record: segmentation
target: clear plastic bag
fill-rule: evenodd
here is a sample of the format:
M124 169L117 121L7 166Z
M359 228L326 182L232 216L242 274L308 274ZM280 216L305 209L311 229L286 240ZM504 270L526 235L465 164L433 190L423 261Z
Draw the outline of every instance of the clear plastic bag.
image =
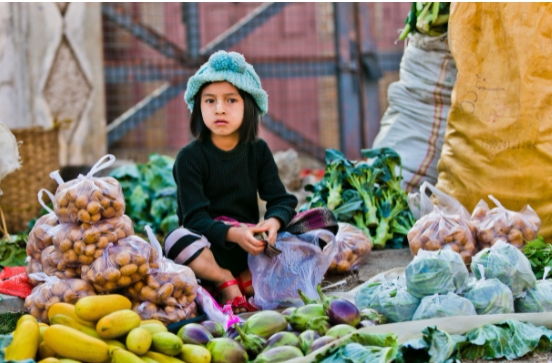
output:
M194 318L197 316L197 304L194 302L185 306L173 306L167 305L161 306L147 301L145 302L137 302L133 302L132 309L134 311L140 316L142 320L155 319L167 324L173 323Z
M54 276L48 276L43 273L32 274L29 278L42 283L33 289L31 294L25 300L24 305L28 312L41 322L49 323L48 311L52 305L59 302L63 302L71 304L75 304L80 298L96 294L92 286L88 283L80 279L60 279Z
M116 244L118 240L123 239L134 234L133 224L130 218L125 215L118 217L102 220L95 224L85 223L78 224L72 223L63 223L49 230L49 232L53 237L53 243L60 252L68 266L75 265L89 265L102 255L103 252L109 243Z
M418 308L414 314L411 320L419 320L437 318L455 316L464 316L477 315L475 308L470 300L459 296L451 292L444 295L435 294L431 296L427 296L422 299Z
M34 286L36 286L43 282L42 281L36 280L30 277L31 274L39 273L43 272L42 264L40 260L35 259L30 256L28 256L26 260L27 263L26 268L26 272L29 278L29 283Z
M521 251L512 245L505 242L499 239L492 247L482 250L473 258L472 265L472 270L477 279L481 278L480 271L475 267L480 264L484 266L484 273L487 278L496 278L508 286L512 291L514 298L522 296L525 291L536 286L536 279L528 259Z
M125 204L124 197L120 183L112 177L93 177L95 173L112 165L115 161L115 157L109 154L100 159L92 168L86 176L79 175L78 178L68 182L63 182L56 171L49 175L60 183L55 194L54 206L54 210L59 219L60 223L88 223L93 224L98 222L102 219L106 219L123 216L125 209Z
M419 298L436 294L444 294L448 292L462 292L466 287L469 273L460 255L448 248L438 251L430 251L420 250L418 254L407 266L405 271L406 283L409 292Z
M28 236L26 251L27 255L30 256L36 260L40 260L42 251L47 247L53 245L53 236L47 232L51 229L59 224L58 219L53 210L50 209L43 201L42 197L44 192L45 193L50 196L51 200L54 200L54 196L46 189L41 189L38 194L38 198L39 202L49 213L40 217L35 223Z
M505 314L514 313L514 301L511 289L499 280L495 278L485 279L484 268L482 265L478 265L477 267L480 272L481 279L476 281L471 285L463 296L472 302L478 315L493 314Z
M42 272L49 276L53 276L57 277L61 279L72 278L79 278L81 273L80 265L73 264L69 265L64 261L63 256L54 246L48 246L42 253L41 259L40 261Z
M458 201L432 186L428 183L424 182L421 187L419 193L409 195L409 205L413 214L419 218L407 235L411 252L415 256L420 249L431 251L439 250L448 245L456 252L460 253L465 264L469 266L473 256L478 252L475 236L475 228L470 219L469 213ZM437 205L434 205L431 199L425 192L428 188L435 198Z
M172 261L161 256L162 252L162 248L149 226L146 226L146 231L152 248L157 251L160 257L158 263L159 267L151 270L144 279L136 282L126 288L124 293L136 301L142 302L147 301L159 305L166 305L183 307L194 302L198 285L196 277L193 271L187 266L175 264Z
M529 313L552 312L552 281L546 279L550 271L550 267L545 267L543 279L538 281L534 287L526 291L526 295L515 300L515 311L521 313Z
M337 254L333 259L328 270L329 274L350 272L357 270L361 263L372 250L373 244L369 237L359 228L347 223L338 223L339 227L338 233L336 234Z
M395 283L384 283L378 291L376 291L367 307L374 309L385 316L388 322L397 322L410 321L414 313L420 304L420 300L409 292L397 282Z
M496 207L490 210L488 205L483 199L478 203L472 214L472 221L476 228L476 239L480 249L491 247L499 240L502 240L520 249L521 249L529 242L536 238L541 225L541 220L535 211L528 205L518 212L511 211L504 208L498 200L491 195L487 196L495 203Z
M248 262L252 277L252 282L255 293L254 302L264 310L269 310L280 306L284 306L292 300L300 301L297 290L301 289L309 298L319 298L315 288L321 281L337 251L334 234L324 229L318 229L299 235L295 235L285 232L278 234L275 246L283 252L272 259L263 254L255 256L249 255ZM320 248L320 240L326 243L324 250Z
M118 241L118 245L109 244L103 252L102 256L94 261L91 265L82 267L81 279L91 283L98 293L107 293L130 286L132 284L141 280L147 275L150 270L150 266L149 261L152 249L151 245L136 235L134 235Z

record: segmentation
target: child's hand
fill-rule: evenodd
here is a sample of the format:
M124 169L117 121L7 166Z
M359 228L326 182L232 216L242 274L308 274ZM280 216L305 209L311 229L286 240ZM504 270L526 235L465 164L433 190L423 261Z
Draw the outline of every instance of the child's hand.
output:
M281 224L279 220L275 218L270 218L268 219L260 222L257 226L258 227L267 228L268 242L273 246L276 240L277 233L281 226Z
M254 256L258 255L263 252L265 247L266 243L255 238L253 234L265 232L269 229L266 227L261 227L257 226L253 227L248 227L244 226L242 227L232 227L228 230L227 235L227 240L236 243L245 250L245 251Z

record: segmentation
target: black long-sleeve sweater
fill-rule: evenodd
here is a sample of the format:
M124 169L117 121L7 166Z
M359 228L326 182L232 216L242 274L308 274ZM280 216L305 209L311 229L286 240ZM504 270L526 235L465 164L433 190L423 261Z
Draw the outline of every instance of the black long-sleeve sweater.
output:
M177 186L177 197L178 203L177 214L180 225L205 236L212 245L211 250L219 266L228 269L235 275L247 269L247 252L235 243L226 241L225 237L230 227L222 222L213 220L219 216L226 216L241 222L256 224L259 220L257 192L262 200L267 202L265 219L274 217L280 220L283 229L294 216L298 201L296 197L286 192L285 188L279 177L277 167L270 149L264 140L258 139L250 144L238 144L232 151L224 151L216 147L210 140L203 142L195 140L179 151L174 165L173 173Z

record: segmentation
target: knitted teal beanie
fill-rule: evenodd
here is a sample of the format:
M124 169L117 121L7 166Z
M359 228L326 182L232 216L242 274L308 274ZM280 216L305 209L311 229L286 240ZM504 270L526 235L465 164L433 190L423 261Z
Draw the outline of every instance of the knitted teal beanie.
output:
M235 87L248 93L252 96L259 108L262 116L268 112L268 94L262 89L260 79L251 65L247 63L243 55L235 52L228 52L220 50L211 55L207 63L201 66L194 76L189 79L186 91L184 95L184 99L190 110L193 110L195 96L203 84L211 82L226 81L235 86Z

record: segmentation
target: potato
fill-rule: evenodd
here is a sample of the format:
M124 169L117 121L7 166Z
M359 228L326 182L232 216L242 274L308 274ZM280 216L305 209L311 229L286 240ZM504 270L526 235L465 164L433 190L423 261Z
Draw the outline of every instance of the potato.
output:
M82 280L76 279L61 279L54 277L50 277L32 290L32 292L25 300L24 306L35 318L41 322L48 323L48 311L51 306L59 302L74 304L81 298L95 294L93 287Z
M348 223L339 223L339 228L338 233L336 236L336 241L338 248L338 252L331 263L327 272L328 274L352 272L358 268L358 267L371 251L373 246L370 238L364 234L362 230Z
M53 213L50 213L39 218L36 222L28 236L28 239L26 247L26 252L28 256L30 256L36 260L40 260L42 252L45 248L53 244L53 235L49 233L51 229L59 224L57 216Z
M72 180L58 186L54 200L54 210L61 223L99 223L102 219L106 219L123 216L125 210L124 197L121 186L114 178L108 177L97 178L90 176L85 177Z
M184 306L161 306L148 302L134 302L132 306L132 310L138 313L142 320L155 319L167 324L185 320L191 319L197 316L197 307L195 302L192 302Z

